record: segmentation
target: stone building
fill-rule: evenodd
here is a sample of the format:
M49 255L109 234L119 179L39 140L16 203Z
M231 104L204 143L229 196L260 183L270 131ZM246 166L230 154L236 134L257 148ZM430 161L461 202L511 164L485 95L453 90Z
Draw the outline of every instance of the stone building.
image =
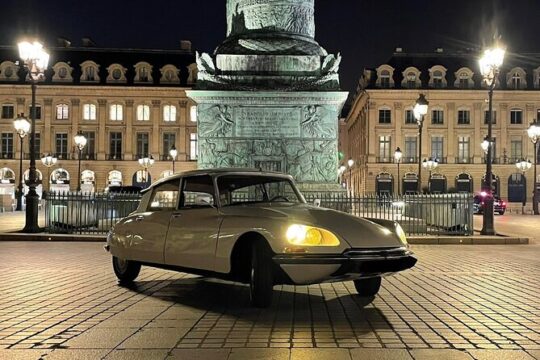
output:
M348 179L349 171L344 174L355 193L397 192L399 180L402 193L415 191L418 187L418 127L413 114L413 108L420 93L425 94L429 102L429 113L425 116L422 144L422 160L430 157L439 160L439 167L429 176L428 171L422 170L422 188L435 192L460 191L479 192L485 173L485 155L480 145L487 134L488 93L478 69L478 54L472 52L448 53L441 49L429 54L409 54L398 48L388 62L374 69L366 69L361 77L352 108L345 120L348 140L345 159L355 159L355 165L351 172L353 179ZM494 96L494 119L493 132L495 140L493 160L493 170L499 195L512 202L521 202L525 194L529 205L533 188L533 171L523 174L517 171L515 162L523 157L532 161L534 154L533 145L528 139L526 130L531 122L540 115L540 54L507 55L499 77ZM392 155L398 146L403 152L398 181L397 165Z
M79 130L87 137L88 143L83 152L81 169L83 190L102 190L112 184L135 185L155 180L173 169L168 153L173 145L178 149L176 171L196 168L197 151L196 108L184 92L192 86L196 79L195 57L189 41L182 41L178 50L147 50L98 48L88 39L83 39L83 47L71 47L67 40L62 41L60 47L48 48L51 56L45 79L37 87L36 125L37 167L43 180L43 188L75 190L77 186L78 151L74 143L74 137ZM24 71L17 65L18 53L16 47L0 47L0 157L1 193L13 192L13 185L19 183L20 142L12 121L22 112L30 119L31 95L30 85L24 81ZM152 155L156 160L147 177L137 162L139 158ZM49 152L58 158L57 164L49 169L42 165L40 158ZM27 135L23 147L23 169L28 170L29 142Z

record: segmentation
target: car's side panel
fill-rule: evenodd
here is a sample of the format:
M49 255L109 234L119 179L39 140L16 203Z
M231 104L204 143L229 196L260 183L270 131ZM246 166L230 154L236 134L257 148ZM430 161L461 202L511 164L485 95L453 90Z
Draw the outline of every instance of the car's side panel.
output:
M110 245L112 250L113 255L126 259L143 261L161 264L164 262L163 253L164 246L172 211L159 211L155 212L148 212L136 213L122 220L115 228L115 233Z
M184 267L214 271L214 259L220 224L223 219L216 208L209 207L207 208L178 210L173 213L171 219L164 252L165 262L168 265L180 266Z

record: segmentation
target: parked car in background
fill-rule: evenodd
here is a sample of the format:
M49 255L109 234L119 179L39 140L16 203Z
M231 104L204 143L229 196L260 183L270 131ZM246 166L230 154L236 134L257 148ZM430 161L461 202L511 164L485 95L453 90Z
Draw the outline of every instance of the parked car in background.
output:
M409 249L403 228L393 221L362 219L348 214L307 204L291 177L285 174L250 170L217 169L190 171L160 180L144 191L138 209L115 225L108 235L106 248L112 255L113 269L120 282L131 282L137 278L142 265L171 269L249 283L252 305L265 308L271 303L274 284L313 284L323 282L352 280L359 296L374 297L380 289L382 277L413 267L417 260Z
M476 214L483 214L484 204L485 198L487 195L484 191L474 196L473 205L475 215ZM504 215L507 205L498 195L494 195L494 213L498 213L500 215Z

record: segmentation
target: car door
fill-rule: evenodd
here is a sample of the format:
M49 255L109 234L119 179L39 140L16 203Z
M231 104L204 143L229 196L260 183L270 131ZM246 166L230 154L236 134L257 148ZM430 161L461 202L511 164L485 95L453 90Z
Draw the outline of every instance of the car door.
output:
M181 185L180 202L178 209L172 214L165 246L165 264L213 271L218 235L222 217L215 205L215 192L212 176L193 176L184 178Z
M138 213L133 216L133 222L131 226L131 241L130 252L133 259L146 262L158 264L163 264L164 260L163 253L170 220L173 213L177 208L179 200L179 193L180 179L174 179L156 186L151 190L152 192L146 212Z

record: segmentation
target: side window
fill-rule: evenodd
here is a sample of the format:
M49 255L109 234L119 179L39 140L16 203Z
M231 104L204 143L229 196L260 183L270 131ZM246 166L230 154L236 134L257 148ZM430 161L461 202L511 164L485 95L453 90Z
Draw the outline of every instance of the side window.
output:
M184 178L180 208L204 208L214 206L214 187L212 179L210 176L195 176L193 177Z
M156 187L153 191L149 207L149 211L160 211L175 210L178 204L179 190L180 180L178 179L160 185Z

